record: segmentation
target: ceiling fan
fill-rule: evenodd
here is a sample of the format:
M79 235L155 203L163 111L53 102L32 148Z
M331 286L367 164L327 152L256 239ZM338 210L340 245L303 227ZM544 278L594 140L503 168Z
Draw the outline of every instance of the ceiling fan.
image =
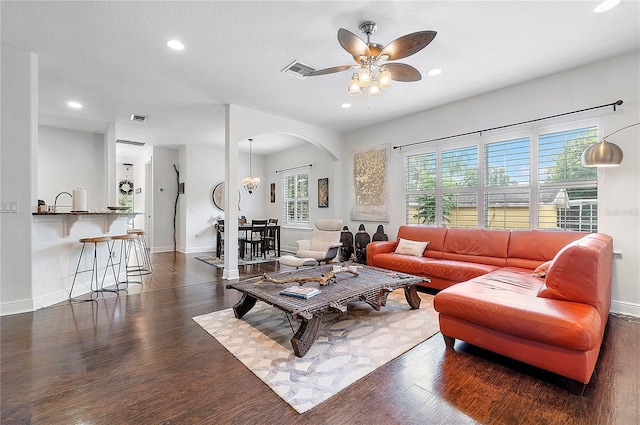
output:
M387 63L413 55L428 45L435 37L437 33L433 31L421 31L408 34L396 39L385 46L370 41L370 36L378 29L375 21L365 21L359 27L360 31L366 35L366 42L351 32L343 28L339 29L337 34L338 42L355 59L356 65L344 65L318 70L305 74L305 76L319 76L359 68L359 71L353 74L348 91L352 95L358 95L368 87L368 94L373 97L381 95L381 90L390 87L392 80L406 82L418 81L422 78L420 72L415 68L409 65L395 62Z

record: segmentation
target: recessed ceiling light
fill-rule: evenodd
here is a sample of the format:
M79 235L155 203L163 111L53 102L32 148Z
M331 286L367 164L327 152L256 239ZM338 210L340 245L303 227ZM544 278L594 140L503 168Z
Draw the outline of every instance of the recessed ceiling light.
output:
M442 70L438 68L434 68L434 69L429 70L427 74L430 76L436 76L441 74L442 72Z
M340 106L345 109L352 107L350 106L353 106L349 103L344 103Z
M67 106L74 109L80 109L84 106L80 103L75 101L69 101L68 103L67 101Z
M171 40L167 42L168 47L175 50L183 50L184 48L184 46L180 41L176 40Z
M598 13L606 12L607 11L617 6L621 1L622 0L605 0L596 6L593 10L593 12Z

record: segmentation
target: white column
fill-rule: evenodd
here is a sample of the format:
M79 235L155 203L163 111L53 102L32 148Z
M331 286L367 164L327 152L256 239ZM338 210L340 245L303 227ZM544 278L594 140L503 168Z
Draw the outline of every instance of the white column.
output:
M238 144L239 140L234 137L234 125L231 105L225 105L225 191L224 195L225 221L224 243L225 249L224 262L223 279L238 279L239 275L237 254L238 250L238 205L239 201L238 194Z

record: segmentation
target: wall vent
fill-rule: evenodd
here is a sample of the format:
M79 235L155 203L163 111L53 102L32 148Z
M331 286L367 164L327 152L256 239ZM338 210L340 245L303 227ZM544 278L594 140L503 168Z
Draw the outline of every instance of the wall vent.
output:
M117 138L116 143L125 144L142 147L146 145L146 143L142 142L133 141L120 139L118 139Z
M306 74L316 70L311 67L295 60L281 71L285 73L301 79L305 78Z
M147 116L139 115L132 114L130 118L132 121L142 122L146 122Z

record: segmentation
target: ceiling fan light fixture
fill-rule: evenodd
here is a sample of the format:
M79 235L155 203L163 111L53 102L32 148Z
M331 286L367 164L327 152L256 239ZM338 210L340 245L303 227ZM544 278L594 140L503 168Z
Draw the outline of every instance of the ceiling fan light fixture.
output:
M373 78L369 87L368 91L368 95L371 97L377 97L381 95L380 85L379 84L377 80L378 79Z
M375 97L381 95L381 89L386 89L390 87L393 81L410 82L418 81L422 79L420 72L413 66L395 61L410 56L418 52L432 42L436 35L436 31L420 31L404 35L385 45L371 42L370 37L376 30L377 24L373 21L366 21L361 24L359 28L366 36L366 41L342 27L338 31L337 36L340 46L356 61L355 65L343 65L311 71L304 77L320 76L354 69L358 72L352 76L348 88L348 93L354 97L366 89L370 97ZM375 79L375 87L370 86ZM394 61L390 63L382 63L387 61ZM357 81L358 87L354 86Z
M358 95L362 92L362 88L360 86L358 77L358 73L354 73L351 80L349 85L348 90L349 95L353 96L357 96Z
M392 83L391 75L388 69L388 67L384 66L383 65L380 69L380 73L378 78L379 80L379 87L382 89L386 89L390 87Z
M361 88L367 87L370 85L371 81L371 75L370 70L366 67L362 67L358 73L358 78L359 84Z

